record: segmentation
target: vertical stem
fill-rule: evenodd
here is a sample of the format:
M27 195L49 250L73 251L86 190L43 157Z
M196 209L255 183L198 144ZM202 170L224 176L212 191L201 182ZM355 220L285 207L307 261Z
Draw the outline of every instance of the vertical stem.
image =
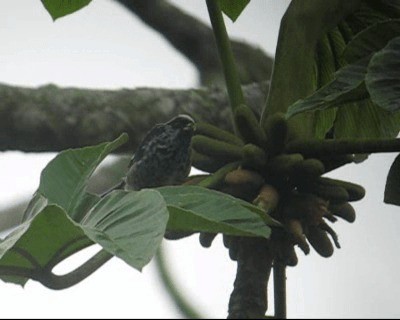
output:
M274 300L275 314L275 318L282 319L287 319L286 308L286 266L279 259L275 259L273 267L274 283Z
M241 104L244 104L244 99L237 70L235 64L230 42L225 26L221 10L217 0L206 0L207 7L215 38L217 47L222 65L224 75L232 111Z
M272 268L273 255L267 240L259 238L239 238L237 242L233 242L228 250L237 250L237 272L233 290L231 294L228 309L228 319L260 319L264 318L268 305L267 289L270 272Z

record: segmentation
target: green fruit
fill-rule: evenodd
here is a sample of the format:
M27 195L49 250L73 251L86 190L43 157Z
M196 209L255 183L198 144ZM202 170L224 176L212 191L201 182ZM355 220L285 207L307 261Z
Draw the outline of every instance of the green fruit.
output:
M306 234L307 239L318 254L319 254L323 257L331 257L334 251L334 248L326 232L320 229L319 227L315 226L309 226L308 231Z
M365 195L365 188L360 185L346 181L340 180L332 179L337 185L342 187L346 189L349 195L349 200L347 201L357 201L362 199Z
M252 168L259 169L265 167L267 160L267 156L263 149L253 144L246 144L243 148L243 164Z
M264 147L266 142L265 132L261 128L259 122L254 113L248 106L244 105L240 105L235 109L234 117L237 129L240 135L246 143L249 143Z
M336 183L333 179L322 177L315 179L315 181L304 187L306 190L326 200L334 203L338 203L345 202L349 200L349 195L346 189Z
M300 154L283 154L272 158L268 162L266 166L266 172L267 176L282 177L290 175L293 170L293 167L300 162L304 160L303 156Z
M350 203L347 202L335 205L328 206L331 213L351 223L355 221L356 217L356 215L355 211L353 207Z
M265 123L264 130L266 137L266 149L268 153L273 156L282 153L285 147L288 137L288 124L284 114L280 113L276 113L270 116L269 116Z
M241 160L243 155L243 152L241 147L225 142L214 139L201 135L195 135L192 139L192 147L197 153L205 155L211 158L224 161L226 163L234 161Z
M306 180L307 181L314 180L323 174L325 170L325 168L323 164L320 160L316 159L305 159L305 160L297 162L293 165L291 169L290 178L296 183L302 183Z
M192 166L198 169L203 171L212 173L216 171L226 164L225 163L225 162L221 160L215 159L203 154L201 154L193 150L191 156Z
M235 145L239 146L243 146L244 144L242 140L237 136L230 132L221 129L215 126L208 123L202 122L198 122L200 123L196 123L196 127L195 134L202 135L221 141L229 143Z
M230 172L225 176L224 182L225 186L220 190L239 198L243 199L247 201L252 201L257 195L260 189L264 182L264 178L256 172L244 169L237 169Z
M279 194L275 187L271 185L267 184L264 184L260 190L258 195L257 197L253 202L254 204L264 210L269 215L273 213L277 207L278 206L279 198Z

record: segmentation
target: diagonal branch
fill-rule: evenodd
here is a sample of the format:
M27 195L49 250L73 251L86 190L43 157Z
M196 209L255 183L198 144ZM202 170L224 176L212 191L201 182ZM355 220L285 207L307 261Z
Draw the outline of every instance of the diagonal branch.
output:
M162 0L115 0L130 11L138 16L142 21L162 35L175 48L194 64L200 74L201 83L206 84L215 83L215 79L222 83L222 76L220 64L211 28L205 24L166 1ZM268 80L271 74L272 68L272 58L267 55L260 49L239 41L232 41L232 47L235 59L238 65L239 73L242 83L248 83Z

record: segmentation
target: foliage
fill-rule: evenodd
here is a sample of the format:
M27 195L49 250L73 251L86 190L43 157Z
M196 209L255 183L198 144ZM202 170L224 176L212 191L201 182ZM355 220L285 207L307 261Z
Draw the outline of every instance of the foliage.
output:
M75 12L79 10L88 5L91 1L92 0L41 0L44 6L54 20Z
M270 229L265 222L274 224L273 220L265 220L260 209L230 196L200 187L166 187L158 189L145 189L141 191L114 191L102 197L87 193L86 189L90 176L105 157L126 141L127 136L123 135L114 141L95 146L63 151L45 167L42 173L39 187L25 213L24 222L11 234L0 243L1 258L0 263L0 274L4 274L3 280L23 284L31 277L46 285L47 277L51 277L51 269L60 262L80 250L94 243L100 244L107 252L120 258L133 267L140 270L149 262L158 249L168 224L168 229L173 231L214 232L223 232L233 235L239 235L269 237ZM17 277L10 269L25 271ZM34 275L38 273L42 274L43 281Z
M297 244L307 255L310 250L308 243L322 256L329 257L333 252L331 241L339 248L337 236L324 219L334 222L337 216L353 223L356 214L348 201L359 201L365 194L362 187L349 182L329 179L321 175L355 160L353 155L361 150L369 153L382 151L378 139L397 137L400 129L400 64L400 2L391 0L367 1L333 1L328 4L317 1L293 1L282 19L271 89L260 120L247 105L242 92L222 14L227 14L234 22L250 1L206 0L207 5L222 64L231 106L236 135L205 125L193 139L193 165L209 173L194 185L170 186L138 191L115 190L103 196L87 193L86 188L91 175L105 157L126 141L125 134L113 141L83 148L63 151L43 170L39 187L25 213L23 223L0 243L0 278L22 285L32 278L51 288L63 288L73 285L105 263L111 256L117 256L139 271L154 257L166 231L224 235L231 257L241 267L249 257L238 237L256 239L256 245L272 256L262 256L266 262L274 260L276 266L297 265L297 258L293 248ZM76 278L80 268L63 277L56 279L51 269L65 258L96 242L103 250L82 266L83 274ZM41 1L54 20L87 6L91 1ZM399 205L399 162L397 158L389 173L385 193L385 202ZM388 151L399 151L397 140L383 142ZM245 279L253 286L264 286L263 280ZM236 282L232 298L245 284ZM268 279L269 271L258 268L257 272ZM232 302L232 315L239 308ZM285 316L284 308L278 306L282 313L275 316ZM266 305L257 305L263 314ZM213 240L212 236L205 243L209 246ZM363 140L358 138L371 138L376 140Z

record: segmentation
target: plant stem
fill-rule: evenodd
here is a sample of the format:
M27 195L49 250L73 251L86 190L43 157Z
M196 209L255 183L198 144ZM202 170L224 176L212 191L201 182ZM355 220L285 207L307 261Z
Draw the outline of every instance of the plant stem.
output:
M390 152L400 152L400 139L349 139L327 140L311 140L303 139L301 140L295 140L289 143L285 148L285 152L290 153L300 153L311 156L328 156L348 154L367 153Z
M223 180L227 173L228 173L239 167L240 163L241 162L232 162L222 167L214 173L210 175L206 178L198 183L197 185L203 187L211 189L217 187Z
M236 247L229 250L238 250L237 263L237 272L233 290L230 297L228 315L228 319L259 319L264 318L268 305L267 288L272 264L273 256L267 240L259 238L243 238L239 238L235 245Z
M32 278L33 279L38 281L47 287L51 289L58 290L65 289L75 285L89 276L97 270L113 257L113 255L106 251L102 249L83 264L74 270L64 275L60 276L56 275L48 270L38 270Z
M232 111L234 112L237 106L245 103L236 66L233 55L229 38L225 26L221 10L220 9L217 0L206 0L208 11L214 34L216 41L217 47L222 65L224 75L231 106Z
M38 281L43 285L51 289L59 290L68 288L78 283L88 277L102 266L113 257L113 255L102 249L83 264L71 272L61 276L56 275L46 268L30 268L10 266L0 266L0 275L28 278Z
M286 267L279 259L275 259L273 267L274 283L274 300L275 318L282 319L287 319L286 308Z
M169 294L177 308L185 318L194 319L198 319L203 318L197 311L189 302L176 286L175 280L172 276L170 270L168 270L168 264L165 260L165 254L162 246L161 245L155 256L155 260L156 266L158 270L158 274L160 277L163 285L166 290Z

